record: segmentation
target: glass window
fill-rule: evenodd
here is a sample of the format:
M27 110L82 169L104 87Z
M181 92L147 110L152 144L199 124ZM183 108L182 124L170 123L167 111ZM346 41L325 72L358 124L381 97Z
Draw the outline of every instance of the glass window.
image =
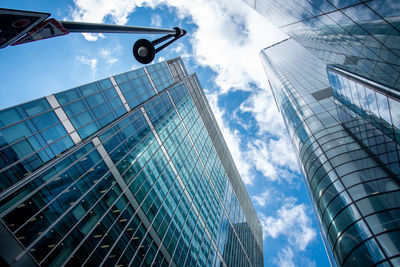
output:
M45 130L41 132L41 134L47 143L49 144L54 142L67 134L66 130L65 129L62 124L58 124Z
M374 263L378 262L384 259L384 256L382 252L379 248L375 240L374 239L370 239L358 247L349 255L348 256L345 262L343 262L343 266L345 267L347 266L351 267L356 266L369 266L374 265Z
M17 111L17 107L12 107L14 108L11 108L0 111L0 127L4 127L16 122L17 122L23 119L23 116Z
M68 136L67 136L62 139L54 143L50 146L55 155L58 155L74 145L74 143L70 137Z
M340 233L341 235L338 239L335 248L336 253L339 257L339 262L343 262L344 259L351 250L360 243L364 240L370 237L371 235L368 229L368 228L362 220L357 222L348 229L342 233Z
M369 216L365 218L367 222L371 228L374 234L378 234L382 232L400 228L400 209L394 209L396 210L391 210L383 212L380 212Z
M373 195L367 198L365 198L357 202L357 205L363 215L368 215L375 212L382 210L400 207L400 191L396 191L394 192L384 193Z
M385 121L390 124L392 124L390 114L389 108L387 100L387 97L377 92L375 93L377 102L381 119Z
M323 216L325 217L325 221L329 222L330 221L345 207L352 202L351 201L351 200L347 193L347 192L344 191L335 197L328 205Z
M79 114L86 110L87 108L84 101L76 101L68 105L63 106L63 110L64 110L67 116L72 117L75 115Z
M369 107L369 111L373 114L377 116L379 116L379 114L377 105L377 101L376 100L374 91L366 88L365 93L366 91L366 95L368 102Z
M394 182L392 178L387 178L389 179L376 180L378 181L365 182L356 186L349 188L349 192L354 200L360 199L360 198L371 195L383 192L390 191L399 190L400 188L398 184Z
M328 217L330 216L324 216L324 223L329 226L328 236L330 239L332 244L335 242L341 232L345 229L351 224L361 218L359 213L354 205L355 204L352 204L348 206L337 215L334 220L326 220L330 218Z
M392 99L393 98L388 98L389 102L391 118L394 126L398 129L400 130L400 102Z
M1 136L0 143L0 147L3 147L14 142L18 140L24 139L32 134L32 131L25 122L20 122L22 123L19 123L1 130L0 129Z
M83 96L87 96L95 93L99 90L97 86L97 83L89 83L91 84L84 85L80 87L79 88L79 89Z
M36 115L52 108L50 106L49 104L45 98L41 98L41 99L36 100L23 104L22 106L26 113L29 117Z
M88 103L90 107L94 107L100 104L105 102L105 101L104 97L100 94L94 94L96 95L92 95L86 98L86 100Z
M56 98L60 104L61 105L68 103L80 98L80 96L77 91L76 89L72 89L70 90L56 94L55 95Z
M105 89L113 87L111 80L108 78L101 80L97 82L101 89ZM115 92L115 90L113 89L111 90Z

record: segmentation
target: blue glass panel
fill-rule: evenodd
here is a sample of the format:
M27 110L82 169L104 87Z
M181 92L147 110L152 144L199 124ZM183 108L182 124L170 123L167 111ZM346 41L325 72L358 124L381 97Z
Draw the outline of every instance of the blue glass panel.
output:
M29 116L30 117L41 113L50 109L51 109L50 105L49 104L45 98L42 98L40 99L26 103L21 106L25 111L28 117Z

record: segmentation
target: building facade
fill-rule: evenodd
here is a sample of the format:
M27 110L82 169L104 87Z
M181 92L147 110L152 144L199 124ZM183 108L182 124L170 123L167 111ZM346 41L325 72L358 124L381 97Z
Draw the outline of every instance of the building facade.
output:
M309 193L327 251L333 265L346 266L400 266L400 183L398 179L399 158L397 141L398 136L397 111L390 106L397 107L398 103L392 104L394 96L383 90L385 87L355 76L345 75L347 71L328 65L329 80L326 65L292 39L287 39L261 51L261 56L278 108L282 114L290 136L301 163L308 193Z
M262 232L260 223L219 129L196 75L188 74L181 59L177 58L111 77L0 111L0 187L0 265L9 266L245 266L263 266Z
M289 0L284 2L273 0L245 0L249 5L267 18L289 36L327 64L333 65L383 85L400 91L400 2L391 0L374 0L366 1L354 0L318 1L308 0L304 1L296 0Z
M370 154L375 157L391 176L400 179L399 148L400 150L400 135L399 131L400 127L400 95L397 91L344 70L337 67L328 66L327 71L333 95L340 105L337 105L339 119L342 124L353 137L358 140L368 152Z
M268 0L245 0L246 3L263 15L288 35L290 39L263 50L261 54L277 104L284 118L302 164L308 190L314 206L332 264L348 266L372 265L399 266L400 237L400 226L398 214L400 206L399 199L399 121L400 63L400 6L398 2L389 0L352 1L344 0L331 1L297 0L282 1Z

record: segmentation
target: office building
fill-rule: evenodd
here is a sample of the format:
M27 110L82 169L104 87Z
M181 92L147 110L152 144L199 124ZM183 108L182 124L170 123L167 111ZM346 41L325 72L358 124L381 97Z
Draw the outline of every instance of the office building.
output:
M333 65L347 71L394 89L400 92L400 6L398 1L386 0L356 1L340 0L335 1L289 0L284 2L275 0L245 0L249 5L273 23L289 36L327 64Z
M0 111L0 169L0 265L23 266L263 266L262 232L261 226L195 73L189 76L181 59L177 58L101 80Z
M301 163L307 190L311 200L328 254L332 265L345 266L400 266L400 186L398 178L399 161L398 156L398 115L395 91L334 66L327 66L292 39L287 39L261 51L261 56L278 108L282 114L290 136Z
M400 179L400 163L399 159L400 153L400 101L400 93L397 91L344 70L338 67L328 65L327 71L334 98L341 104L337 106L339 119L342 124L351 135L360 142L363 146L386 170L392 176Z
M393 266L399 265L400 236L399 209L399 119L398 115L400 83L400 13L398 3L389 0L353 1L342 0L334 1L304 1L292 0L283 2L272 0L244 0L253 8L268 19L291 38L262 51L263 60L277 104L282 113L302 164L308 190L321 227L324 241L332 264L348 266L372 265Z

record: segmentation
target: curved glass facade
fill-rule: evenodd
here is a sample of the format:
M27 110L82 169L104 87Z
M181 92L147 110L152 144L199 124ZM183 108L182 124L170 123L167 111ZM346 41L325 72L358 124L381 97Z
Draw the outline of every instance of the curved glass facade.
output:
M341 68L400 91L400 6L397 0L371 0L367 1L353 0L320 1L310 0L289 0L284 2L273 0L246 0L246 2L292 38L325 63L339 66Z
M398 215L400 208L400 184L391 167L387 167L372 150L345 125L341 114L344 104L337 99L337 93L332 92L326 71L326 65L293 40L289 39L262 50L261 55L277 105L284 118L290 136L299 155L307 182L307 188L313 200L324 239L337 264L341 266L398 266L400 259L400 219Z
M360 141L368 151L375 156L377 161L394 177L400 178L400 163L399 159L400 139L400 126L399 122L400 116L400 96L398 92L374 82L370 81L355 74L343 70L337 67L328 66L327 70L334 97L342 104L338 106L338 114L343 126L351 133L353 137Z
M0 219L1 261L17 266L255 266L263 266L262 232L260 223L213 117L195 74L189 75L179 58L115 76L1 111L0 127L2 164L1 168ZM30 131L19 131L24 127Z

